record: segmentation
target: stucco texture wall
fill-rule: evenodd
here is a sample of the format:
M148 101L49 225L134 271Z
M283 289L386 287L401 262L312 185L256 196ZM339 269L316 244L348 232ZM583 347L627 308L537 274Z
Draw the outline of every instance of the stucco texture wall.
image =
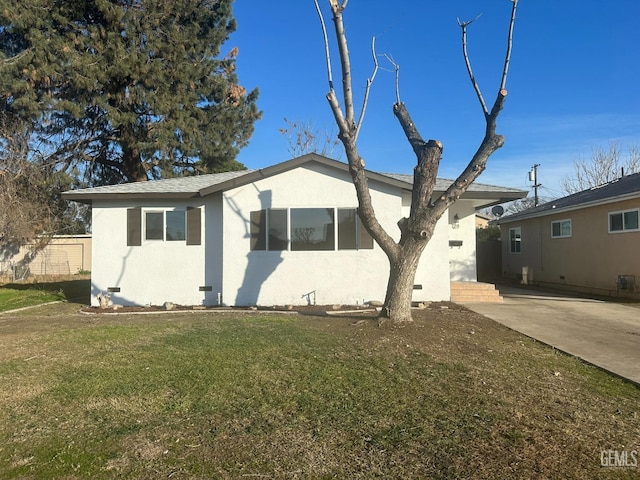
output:
M449 252L450 276L451 281L477 281L476 264L476 249L475 232L476 228L475 215L475 209L472 203L460 200L451 206L447 215L449 240L462 242L462 245L449 245ZM456 214L458 218L456 222Z
M318 165L308 165L225 192L223 201L224 231L224 244L223 293L224 303L239 305L303 304L314 301L318 304L360 304L367 301L384 299L389 270L387 258L377 245L371 250L299 251L250 251L249 212L269 208L315 207L320 208L357 208L357 198L348 173ZM390 233L400 237L396 224L402 215L402 198L400 190L371 181L370 189L378 220ZM448 270L425 268L421 268L415 281L424 287L413 296L415 300L443 300L449 297ZM438 228L438 234L423 256L427 259L441 259L443 255L443 232Z
M92 210L93 241L92 258L92 306L100 305L96 296L102 293L107 293L110 288L119 288L120 292L111 292L111 299L115 304L126 305L161 305L167 302L189 305L198 305L205 302L205 293L198 288L205 285L205 259L204 238L201 245L188 245L183 241L168 242L143 240L141 246L127 246L127 207L142 207L143 215L146 210L159 211L166 209L184 209L188 206L205 207L203 203L191 203L183 201L139 201L134 205L116 201L95 201ZM204 225L204 207L202 212Z
M93 209L92 305L98 305L97 295L116 289L111 295L114 303L125 305L161 305L165 302L187 305L302 305L307 303L356 305L367 301L384 299L389 272L388 259L376 243L372 249L316 251L251 251L251 212L268 209L315 208L355 208L359 205L349 173L313 162L254 182L195 200L135 201L95 200ZM461 200L451 212L446 213L437 225L433 237L423 253L415 279L414 301L437 301L450 299L450 267L455 280L475 280L475 235L473 206ZM202 245L186 245L184 241L142 241L142 246L127 246L127 208L141 207L143 220L146 211L201 207ZM391 235L399 238L398 220L409 213L408 196L396 187L371 180L370 189L378 219ZM463 240L463 247L454 252L447 242L452 235ZM460 223L454 234L450 225L454 214L459 213Z

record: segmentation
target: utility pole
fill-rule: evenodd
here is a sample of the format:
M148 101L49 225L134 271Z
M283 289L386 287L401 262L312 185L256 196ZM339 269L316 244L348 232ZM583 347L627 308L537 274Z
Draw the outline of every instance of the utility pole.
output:
M534 194L534 206L538 206L539 204L538 188L542 186L542 185L538 183L538 176L537 171L540 164L534 164L531 171L529 173L529 180L533 182Z

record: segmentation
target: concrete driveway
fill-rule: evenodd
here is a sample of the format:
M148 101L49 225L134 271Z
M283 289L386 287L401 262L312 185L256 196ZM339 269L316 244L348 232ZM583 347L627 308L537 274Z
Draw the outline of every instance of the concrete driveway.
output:
M498 287L504 298L504 304L494 304L466 303L465 306L506 326L602 368L640 384L640 307L630 306L590 299L573 297L511 287Z

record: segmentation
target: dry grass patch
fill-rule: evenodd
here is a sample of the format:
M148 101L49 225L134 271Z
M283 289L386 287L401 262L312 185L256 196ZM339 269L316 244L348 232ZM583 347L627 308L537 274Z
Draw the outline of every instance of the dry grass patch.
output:
M40 311L37 315L4 318L0 328L0 381L5 389L0 398L0 470L6 478L482 478L635 478L639 469L605 469L600 466L601 450L640 450L639 388L513 332L481 316L450 304L416 312L416 322L403 328L379 327L374 319L301 316L190 314L130 316L82 316L58 306Z

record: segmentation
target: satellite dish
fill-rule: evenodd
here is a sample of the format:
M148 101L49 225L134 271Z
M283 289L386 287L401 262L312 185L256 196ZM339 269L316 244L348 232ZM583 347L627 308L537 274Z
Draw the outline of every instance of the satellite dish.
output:
M493 207L491 211L494 215L499 217L503 215L504 213L504 209L501 205L497 205Z

